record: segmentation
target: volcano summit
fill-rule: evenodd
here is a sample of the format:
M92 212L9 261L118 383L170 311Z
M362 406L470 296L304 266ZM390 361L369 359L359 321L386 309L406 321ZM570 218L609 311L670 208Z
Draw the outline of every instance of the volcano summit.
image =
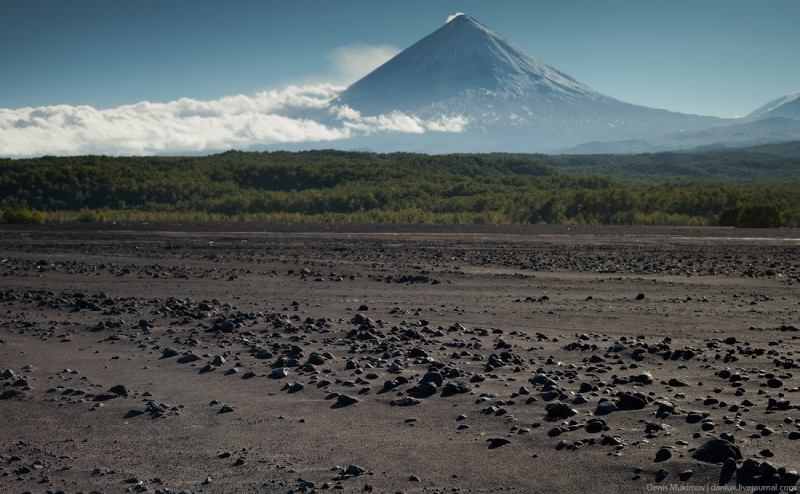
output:
M701 129L726 123L724 119L689 115L628 104L602 94L542 61L467 15L460 14L453 17L442 27L405 50L348 88L330 103L335 107L347 107L365 116L374 116L399 112L425 119L463 117L469 122L464 133L409 136L383 136L397 145L400 139L412 139L422 151L517 151L548 150L593 140L641 139L678 131ZM389 142L378 143L379 138L371 137L366 144L373 148L384 148Z

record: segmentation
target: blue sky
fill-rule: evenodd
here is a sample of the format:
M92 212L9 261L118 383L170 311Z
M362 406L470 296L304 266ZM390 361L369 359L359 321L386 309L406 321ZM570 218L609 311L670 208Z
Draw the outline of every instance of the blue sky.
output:
M800 66L798 62L800 1L771 0L767 2L733 0L505 2L436 0L374 1L216 1L0 0L0 109L65 105L105 110L141 102L170 103L186 97L203 103L241 94L249 98L268 90L279 91L291 84L348 84L393 54L442 26L449 14L463 11L539 58L602 93L627 102L676 111L724 117L743 116L770 100L800 90ZM0 141L0 155L26 154L18 149L4 152Z
M165 102L181 98L211 99L281 87L289 83L320 81L337 73L329 53L335 48L354 44L389 45L402 50L442 25L449 13L464 11L539 58L601 92L628 102L678 111L729 117L746 114L767 101L800 89L800 64L796 55L800 44L800 1L634 1L624 2L446 1L211 1L29 1L1 0L0 9L0 108L65 104L106 108L143 101Z

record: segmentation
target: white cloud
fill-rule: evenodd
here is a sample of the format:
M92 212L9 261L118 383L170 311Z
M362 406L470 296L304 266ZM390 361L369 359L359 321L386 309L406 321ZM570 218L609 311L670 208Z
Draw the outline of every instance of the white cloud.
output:
M439 119L426 122L426 130L433 131L455 133L463 132L466 128L469 122L467 118L463 116L449 117L441 116Z
M468 122L462 117L443 117L428 121L398 112L387 115L365 116L347 107L333 107L329 111L341 125L329 125L306 118L291 118L280 112L323 110L345 88L326 84L310 86L290 86L280 91L273 90L259 93L252 97L242 95L226 97L211 101L201 101L185 98L167 103L144 102L105 110L98 110L88 106L72 106L64 105L34 108L0 109L0 156L19 157L25 156L98 154L117 155L145 155L169 153L213 151L279 143L329 141L384 132L423 133L427 131L448 132L462 132Z
M421 134L427 131L448 132L459 133L465 130L469 120L463 116L451 117L441 116L437 119L425 121L416 116L411 116L395 111L388 115L370 116L362 116L360 112L345 106L334 106L328 111L336 118L342 121L345 128L360 131L366 135L382 132L397 132Z
M390 45L381 45L377 46L357 43L335 48L328 53L327 57L333 66L330 80L345 85L349 85L368 74L398 54L402 50Z

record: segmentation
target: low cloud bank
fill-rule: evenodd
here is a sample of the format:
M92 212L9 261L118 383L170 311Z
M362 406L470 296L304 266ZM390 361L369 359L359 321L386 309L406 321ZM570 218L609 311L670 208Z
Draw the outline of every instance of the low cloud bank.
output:
M327 84L310 86L290 86L283 90L262 92L253 97L238 95L211 101L201 101L185 98L167 103L140 103L100 111L89 106L72 106L64 105L34 108L0 109L0 156L15 157L98 154L115 155L147 155L171 153L213 151L279 143L322 142L387 132L411 133L463 131L468 123L464 117L441 117L430 121L398 112L387 115L365 116L347 107L330 106L331 101L346 88ZM332 123L327 124L307 118L294 118L286 115L319 110L321 114L327 107Z

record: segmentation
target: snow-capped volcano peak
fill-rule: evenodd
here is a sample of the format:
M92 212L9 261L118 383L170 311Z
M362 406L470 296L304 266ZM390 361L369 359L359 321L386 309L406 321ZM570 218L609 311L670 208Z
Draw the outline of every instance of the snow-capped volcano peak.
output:
M405 50L348 88L334 104L344 104L368 114L388 113L394 110L419 113L446 100L450 101L447 114L463 110L474 114L478 109L475 105L479 99L520 100L564 100L587 99L594 101L605 97L524 51L516 45L465 14L456 14L442 27ZM469 100L469 108L465 108L455 100Z
M396 112L426 120L454 118L468 122L464 129L471 133L470 142L481 140L508 149L528 146L535 140L553 146L557 143L582 142L607 138L626 139L646 137L684 129L691 130L712 126L717 119L685 115L628 104L602 94L537 58L466 14L459 13L449 16L446 23L349 87L331 102L330 116L354 110L363 116L389 115ZM436 136L436 141L440 143L444 136Z
M451 15L447 18L446 23L448 23L457 17L465 15L463 12L458 12L456 13Z

